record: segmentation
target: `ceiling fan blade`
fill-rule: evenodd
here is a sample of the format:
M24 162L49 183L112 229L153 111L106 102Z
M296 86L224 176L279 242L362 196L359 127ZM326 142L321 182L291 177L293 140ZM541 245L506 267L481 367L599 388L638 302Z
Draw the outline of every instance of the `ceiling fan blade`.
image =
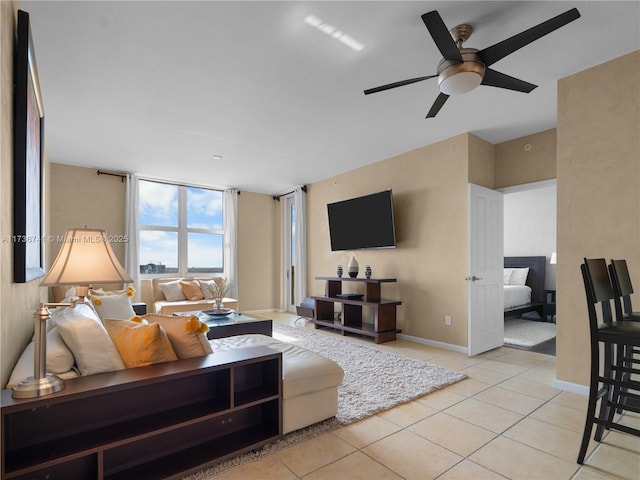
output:
M424 118L432 118L436 116L439 111L448 99L449 95L442 93L440 93L433 104L426 117Z
M432 11L422 15L423 22L424 22L436 45L445 59L450 60L455 60L461 63L463 62L461 54L451 34L437 11Z
M485 71L483 79L481 83L483 85L513 90L526 93L529 93L538 86L527 82L496 71L488 68Z
M531 43L565 25L579 18L581 13L575 8L570 10L505 40L479 51L478 53L487 67L517 50Z
M430 75L432 76L427 76L404 80L381 86L365 90L364 89L364 94L366 95L379 92L398 87L410 84L437 77L437 75Z

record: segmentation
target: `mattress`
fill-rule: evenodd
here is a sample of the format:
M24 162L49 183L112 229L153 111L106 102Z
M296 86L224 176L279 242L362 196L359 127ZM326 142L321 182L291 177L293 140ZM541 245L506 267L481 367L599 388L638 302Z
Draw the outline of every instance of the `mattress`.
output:
M507 309L527 304L531 302L531 287L524 285L523 286L517 285L504 285L504 308Z

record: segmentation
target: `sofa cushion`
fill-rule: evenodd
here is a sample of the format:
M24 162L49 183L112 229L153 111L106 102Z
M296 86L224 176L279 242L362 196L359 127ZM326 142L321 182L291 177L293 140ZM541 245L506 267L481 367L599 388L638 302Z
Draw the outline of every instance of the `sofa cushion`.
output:
M153 314L148 314L141 317L150 323L159 323L167 334L176 353L180 359L202 356L213 353L211 346L206 337L209 327L195 316L180 316Z
M180 280L178 280L159 284L160 288L166 300L171 302L176 301L181 301L186 299Z
M180 281L182 289L184 294L187 299L192 301L197 300L202 300L204 297L202 290L198 281L196 280L188 281L182 280L184 281Z
M344 376L344 371L337 363L323 356L295 345L286 343L265 335L255 334L248 334L209 340L214 351L223 351L262 345L283 353L283 400L337 386L342 383Z
M186 300L172 302L164 300L154 302L154 309L155 313L164 314L168 315L177 312L195 311L202 310L212 309L216 303L212 300L203 300L194 301ZM229 308L233 310L237 310L237 300L229 298L223 298L223 305L225 308Z
M164 329L157 323L150 324L127 320L115 319L106 319L104 323L107 330L123 361L127 368L132 368L177 360L177 356Z
M128 319L135 315L131 301L131 298L136 290L126 290L113 294L107 292L99 293L96 290L91 292L90 300L99 317L103 322L106 318L115 319Z
M57 327L53 327L47 334L46 343L46 371L55 374L61 374L70 371L74 364L74 358L72 353L61 338ZM20 383L23 379L34 375L34 356L35 344L32 340L26 347L15 366L8 382L6 388L10 388Z
M105 328L91 306L87 304L78 304L74 308L64 307L55 313L56 324L62 338L73 354L78 368L82 375L87 375L124 369L125 365Z

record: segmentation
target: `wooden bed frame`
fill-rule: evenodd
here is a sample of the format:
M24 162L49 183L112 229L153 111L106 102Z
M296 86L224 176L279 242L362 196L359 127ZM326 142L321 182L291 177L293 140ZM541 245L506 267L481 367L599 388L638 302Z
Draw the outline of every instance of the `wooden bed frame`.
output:
M536 310L542 319L543 317L543 305L545 278L546 256L522 256L520 257L504 257L504 268L529 268L526 284L531 288L531 302L528 304L512 307L504 311L505 318Z

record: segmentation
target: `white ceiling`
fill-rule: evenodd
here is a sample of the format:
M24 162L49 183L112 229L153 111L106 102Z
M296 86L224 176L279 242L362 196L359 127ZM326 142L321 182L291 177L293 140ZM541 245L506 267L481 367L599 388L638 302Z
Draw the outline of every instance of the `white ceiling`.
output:
M52 162L109 170L133 172L155 178L274 194L282 193L294 186L313 182L469 131L496 144L556 126L556 83L559 79L640 48L640 1L431 2L377 1L282 2L260 1L131 2L57 1L35 2L22 0L22 8L29 12L45 111L46 147ZM529 94L482 86L464 95L450 98L435 119L424 119L438 92L436 78L365 97L364 89L404 79L433 74L441 57L420 16L437 9L448 27L469 22L475 29L465 46L483 49L574 7L578 8L582 17L492 65L493 69L539 85ZM304 23L310 13L366 45L357 52Z

